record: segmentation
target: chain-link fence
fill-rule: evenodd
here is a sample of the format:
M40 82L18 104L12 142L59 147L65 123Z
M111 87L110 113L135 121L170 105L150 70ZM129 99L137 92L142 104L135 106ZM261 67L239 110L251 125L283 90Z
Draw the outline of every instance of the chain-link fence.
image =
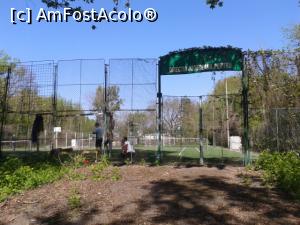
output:
M300 130L300 108L272 108L268 112L264 112L261 110L252 110L251 118L258 118L260 117L264 118L259 124L255 125L255 124L251 127L252 131L252 144L254 149L259 151L260 150L285 151L295 150L299 150L300 146L300 136L299 138ZM264 116L265 113L266 115L265 119Z
M23 150L35 148L35 143L39 149L48 150L54 147L85 149L94 148L95 140L92 134L96 121L106 130L105 139L110 131L114 136L114 145L118 146L123 136L127 136L133 140L136 145L147 136L156 135L156 103L157 59L132 59L110 60L110 65L105 65L105 60L63 60L56 63L49 61L26 63L20 63L0 67L1 103L1 122L2 126L1 141L2 147L8 150ZM116 121L116 129L108 124ZM61 128L54 134L54 127ZM32 139L39 139L37 143Z
M154 155L157 148L157 141L146 141L157 137L156 111L157 79L157 59L111 59L109 62L109 72L107 90L107 111L112 112L114 123L114 127L108 128L108 132L112 133L113 139L113 146L116 150L121 148L121 142L124 137L127 137L137 151L139 151L139 157L147 157L150 155ZM117 150L119 154L121 150Z
M49 61L26 63L18 63L0 66L0 82L1 146L5 149L21 150L38 148L47 150L53 147L75 147L79 149L89 149L94 147L94 139L92 133L96 121L105 129L105 139L111 138L113 147L119 150L121 141L124 137L128 137L135 147L153 155L157 149L158 137L157 130L157 59L111 59L107 65L101 60L63 60L56 63ZM299 87L300 67L298 54L283 52L266 52L251 52L245 53L245 73L249 78L249 121L250 141L254 151L259 151L266 149L281 151L299 149L299 110L300 106ZM183 157L189 147L194 153L186 153L198 156L199 146L202 142L207 150L215 148L228 150L235 146L236 151L240 152L241 137L245 134L242 130L243 112L241 94L224 94L218 95L213 92L211 96L185 97L163 96L163 127L162 142L164 149L171 148L175 149L175 157ZM242 85L237 85L239 78L228 80L229 84L237 86L237 90L242 90ZM54 136L53 127L61 127L61 132ZM38 144L34 139L36 129L40 131Z
M4 130L5 120L7 108L7 101L8 84L10 72L10 68L9 67L5 65L1 65L0 68L0 114L0 142L1 140L0 147L2 151L2 143L4 134Z
M34 123L41 128L43 126L43 133L40 144L45 148L50 149L51 136L52 132L52 120L54 88L54 79L55 75L54 66L54 62L50 61L42 61L44 62L26 63L20 63L12 64L9 68L9 76L7 76L5 92L5 103L2 104L4 113L2 113L2 119L3 123L1 139L4 149L12 145L14 150L18 148L25 150L26 149L31 149L32 147L31 141L35 132ZM39 125L36 121L39 116Z
M250 134L250 139L253 150L259 152L268 149L272 151L287 151L300 149L299 138L300 131L299 128L299 119L300 97L299 93L300 81L300 61L299 52L269 51L262 51L260 52L249 52L245 54L246 64L246 71L249 77L249 112Z
M199 161L201 145L204 152L204 160L207 162L231 162L242 163L242 147L241 138L242 134L241 123L241 113L238 109L241 103L241 95L237 94L230 94L226 95L189 96L163 96L163 133L162 137L163 153L164 157L169 161L184 161L195 162Z
M57 63L57 81L56 86L57 90L56 105L56 116L55 127L61 127L61 132L57 133L57 140L54 145L58 147L80 149L93 149L95 145L95 140L92 134L95 127L95 123L99 122L103 128L104 124L104 108L105 72L105 61L101 59L84 60L80 59L76 60L62 60Z

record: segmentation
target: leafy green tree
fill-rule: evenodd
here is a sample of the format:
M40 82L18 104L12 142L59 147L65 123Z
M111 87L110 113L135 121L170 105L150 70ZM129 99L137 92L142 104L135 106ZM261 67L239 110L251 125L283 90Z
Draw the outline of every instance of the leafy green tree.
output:
M222 7L224 3L224 0L206 0L206 2L210 7L211 8L213 9L217 7ZM299 0L299 4L300 6L300 2Z
M82 8L81 4L77 3L76 4L74 0L40 0L48 6L46 7L57 9L67 7L73 8L74 11L81 10L82 10ZM211 8L213 9L216 7L222 7L223 5L223 0L206 0L207 5ZM111 0L114 6L114 9L117 9L121 1L119 0ZM95 2L95 0L83 0L81 1L87 4L91 4ZM129 7L131 2L130 0L126 0L125 3L125 7Z
M8 65L10 63L11 59L11 57L2 50L0 52L0 65Z
M180 125L180 102L179 100L175 98L176 99L165 99L163 105L163 116L164 132L168 133L169 135L174 136L176 135L176 131Z
M82 7L78 3L74 5L75 0L40 0L44 3L50 8L54 8L56 9L66 7L71 7L75 10L74 11L78 10L82 10ZM224 3L224 0L206 0L206 4L211 8L213 9L217 7L222 7ZM119 0L111 0L114 5L114 6L116 9L119 5L121 1ZM95 2L95 0L80 0L83 2L87 4L90 4ZM130 0L126 0L125 3L125 7L129 7L131 2ZM300 0L299 3L300 5Z
M123 105L123 100L121 99L119 95L120 89L118 86L111 86L107 88L107 110L111 112L116 112L114 111L120 110L122 103ZM99 86L96 91L96 93L92 104L95 110L104 112L105 108L105 91L104 87L100 86Z
M181 98L165 98L163 105L163 122L164 132L169 135L173 137L180 136L186 137L193 138L197 137L198 131L198 113L199 105L186 97Z
M294 51L299 54L298 55L295 59L295 64L297 68L299 79L300 77L300 54L299 56L300 50L300 24L297 24L286 30L285 31L286 36L290 43L290 45L289 47L291 47L293 51ZM299 90L300 92L300 88L299 86Z
M190 99L185 97L181 99L181 106L182 112L181 117L182 133L183 137L193 138L197 138L198 130L199 130L198 121L198 117L199 113L198 112L199 106L197 102L194 102Z
M206 2L210 7L211 8L213 9L218 6L218 7L222 7L223 5L223 0L206 0Z
M297 24L295 25L291 28L286 30L286 35L288 39L291 43L292 48L298 51L300 51L300 24Z

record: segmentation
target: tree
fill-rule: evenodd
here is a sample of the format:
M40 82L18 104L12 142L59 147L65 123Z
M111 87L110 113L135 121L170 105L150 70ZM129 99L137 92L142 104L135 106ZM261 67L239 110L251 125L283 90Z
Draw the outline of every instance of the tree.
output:
M41 0L43 3L47 5L47 7L56 9L68 7L72 9L73 9L74 13L76 11L81 11L83 10L81 4L77 3L78 4L74 3L77 1L73 0ZM224 0L206 0L206 4L212 9L214 9L217 7L223 7L224 3ZM111 0L113 4L113 9L117 11L121 1L119 0ZM87 4L91 4L95 2L95 0L80 0L83 2ZM124 6L126 7L130 7L131 0L126 0ZM97 27L94 25L93 24L92 29L94 29ZM300 0L298 0L299 4L300 7Z
M198 131L198 109L199 105L194 102L190 99L186 97L180 98L168 98L164 99L163 108L163 123L164 131L169 135L174 136L172 137L179 136L193 138L197 137Z
M111 112L116 112L114 111L120 110L122 103L123 105L123 101L120 97L119 94L120 88L117 86L111 86L107 88L107 110ZM105 91L104 87L100 86L99 86L96 91L96 93L92 104L95 110L104 112L105 110Z
M213 9L218 6L221 7L223 6L223 0L206 0L206 3L211 7L209 8Z
M81 11L82 9L82 4L76 3L75 4L75 0L40 0L45 4L46 4L48 8L52 8L56 9L68 7L73 9L73 11ZM111 0L114 5L114 10L117 10L117 8L119 5L120 0ZM96 1L94 0L80 0L83 2L87 4L92 4ZM130 6L130 0L127 0L125 4L126 8Z
M176 98L174 99L164 99L163 108L163 119L164 129L166 133L172 136L175 136L177 131L180 126L181 119L180 110L180 100Z
M11 59L11 57L2 50L0 52L0 64L3 65L8 65L10 63Z
M211 8L213 9L217 7L222 7L224 3L224 0L206 0L206 2L210 7ZM299 3L300 5L300 0Z
M296 50L296 51L300 51L300 24L296 24L291 27L284 29L284 33L289 42L289 47Z
M182 109L181 116L181 123L182 135L183 137L192 138L197 138L197 136L199 129L198 116L199 118L199 109L198 111L199 106L197 102L193 102L190 98L184 97L181 100L181 111Z
M46 7L58 9L59 8L70 7L74 9L74 11L78 10L82 10L82 7L78 5L74 5L75 0L40 0L48 6ZM212 9L213 9L217 7L222 7L224 3L224 0L206 0L206 4ZM111 0L114 5L114 9L117 9L120 3L120 0ZM94 0L82 0L84 3L89 4L93 3L96 1ZM130 5L130 0L126 0L125 3L125 7L129 7ZM300 0L299 3L300 5Z
M300 89L300 80L298 75L297 77L297 67L294 52L286 51L259 51L257 52L249 52L247 55L247 71L249 75L250 87L249 94L250 106L250 116L251 138L253 142L253 148L259 150L263 149L280 150L285 150L292 149L292 146L299 146L299 141L297 141L297 131L300 124L299 115L295 109L299 107ZM285 122L280 122L280 113L286 118ZM280 107L281 111L277 111Z
M78 4L73 3L76 1L72 0L40 0L48 6L46 7L57 9L61 8L68 7L72 8L74 11L78 11L82 10L82 7L77 3ZM208 5L213 9L218 6L221 7L223 6L223 0L206 0L207 5ZM111 0L114 5L114 8L116 11L120 3L120 0ZM91 4L95 2L95 0L82 0L83 2L87 4ZM130 7L130 0L126 0L125 3L125 7Z
M292 27L293 28L287 29L285 31L286 36L290 43L290 47L297 53L299 54L297 55L299 56L295 57L295 64L297 68L298 72L299 79L300 77L300 55L299 57L300 49L300 24L297 24Z
M241 120L242 116L241 99L241 75L234 75L218 81L214 88L212 94L208 98L204 99L202 106L203 110L203 118L204 130L210 142L215 144L220 145L227 147L227 118L226 89L226 81L228 89L227 95L228 101L228 106L229 132L231 136L241 136Z

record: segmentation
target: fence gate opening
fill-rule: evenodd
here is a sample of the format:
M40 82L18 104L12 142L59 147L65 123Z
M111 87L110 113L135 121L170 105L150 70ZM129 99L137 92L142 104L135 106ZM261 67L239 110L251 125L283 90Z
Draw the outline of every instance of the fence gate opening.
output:
M207 164L241 164L243 160L242 155L242 145L241 141L242 131L242 112L237 110L241 102L241 93L231 94L194 96L163 96L163 105L162 109L163 119L163 133L162 137L163 155L164 161L170 162L193 163L199 163L199 158L203 158ZM232 77L229 79L241 79L238 77Z
M225 96L199 96L199 98L189 97L172 98L171 96L163 98L161 83L161 76L171 76L206 72L225 71L241 71L242 75L240 78L242 85L242 93L235 95L240 96L238 101L243 105L242 115L238 115L237 124L241 123L240 117L243 117L243 132L238 126L235 138L243 141L243 160L245 165L250 162L248 131L249 122L248 121L248 79L247 75L244 71L244 57L241 49L226 47L219 48L194 48L170 53L160 58L159 65L158 101L159 141L157 154L157 158L160 162L162 150L166 151L167 149L163 147L165 139L175 140L174 145L178 147L178 140L180 145L178 156L181 157L185 151L199 151L199 163L204 164L205 152L213 156L217 148L221 148L221 162L224 163L224 152L223 148L231 149L230 146L229 122L229 99L227 94ZM172 105L178 115L175 124L171 124L168 117L168 108ZM216 121L217 118L209 119L212 108L221 121ZM214 148L208 151L209 142ZM166 124L170 127L164 132ZM220 109L215 108L216 104ZM213 108L210 107L212 101ZM236 104L232 101L231 105Z

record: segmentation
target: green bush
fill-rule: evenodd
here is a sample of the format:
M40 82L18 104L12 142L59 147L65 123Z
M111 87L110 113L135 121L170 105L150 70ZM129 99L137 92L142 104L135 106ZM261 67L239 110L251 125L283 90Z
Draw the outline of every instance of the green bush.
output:
M79 192L77 189L72 189L70 195L68 197L68 205L70 208L71 209L76 209L81 207L82 206L80 193Z
M88 161L81 155L75 155L74 157L70 157L69 161L61 163L52 159L47 155L33 155L35 156L25 158L19 157L7 157L0 162L0 202L15 194L49 183L51 183L62 178L65 174L71 180L82 180L89 179L87 175L77 170L79 168L88 165ZM92 178L97 181L105 179L111 179L114 181L121 179L121 174L119 168L113 168L110 171L110 162L108 158L104 156L99 163L88 166L92 174ZM74 195L71 195L70 200L71 207L76 206L78 201L78 196Z
M103 156L100 162L91 166L90 165L90 169L92 173L92 178L95 180L101 180L105 179L105 176L104 171L110 166L110 162L108 158L105 156Z
M122 178L120 168L116 167L115 166L112 170L111 179L113 181L117 181L121 179Z
M300 158L296 152L278 153L279 152L273 153L265 151L260 154L258 159L256 162L256 168L264 171L263 173L263 177L266 183L278 186L281 189L291 194L297 198L300 198Z
M8 197L14 194L22 192L22 191L37 187L44 184L53 182L59 179L67 172L67 168L62 168L59 164L47 162L38 162L35 164L25 164L21 159L13 157L9 158L8 156L0 165L0 202L4 200Z

